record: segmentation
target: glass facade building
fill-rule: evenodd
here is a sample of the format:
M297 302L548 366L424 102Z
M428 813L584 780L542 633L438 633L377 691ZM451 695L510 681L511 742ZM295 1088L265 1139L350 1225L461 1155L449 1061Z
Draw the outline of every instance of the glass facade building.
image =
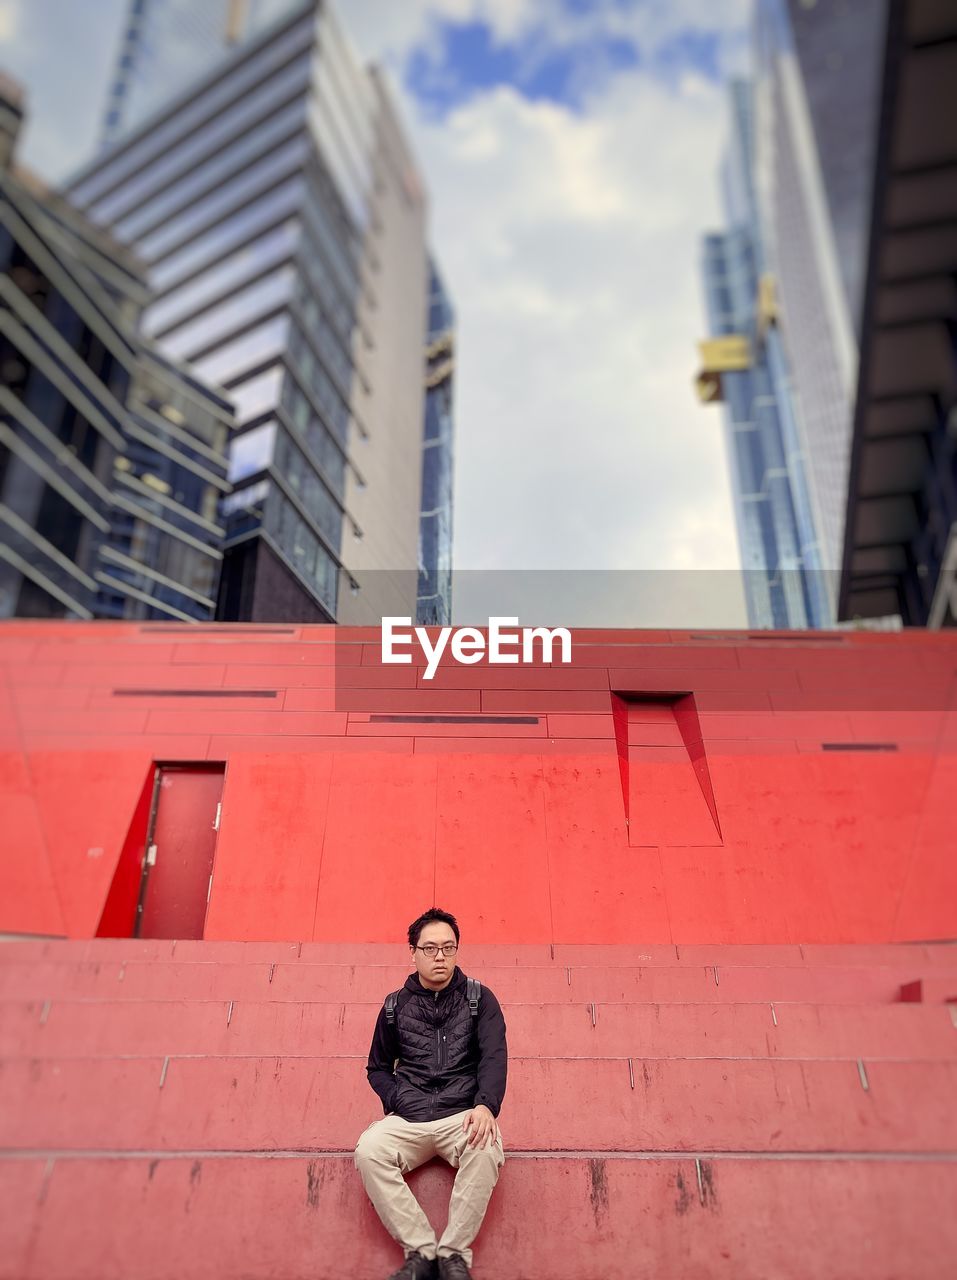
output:
M766 259L776 278L785 347L794 385L794 404L807 461L811 500L825 567L831 572L841 568L852 420L858 368L857 335L869 228L873 166L877 135L886 0L843 0L839 3L808 4L801 0L756 0L754 35L755 180Z
M137 262L61 200L23 185L8 170L0 176L0 479L0 616L211 619L220 573L222 529L215 520L218 495L227 488L225 446L232 415L229 405L173 366L158 360L139 340L136 323L148 298Z
M454 312L434 260L429 265L429 303L425 380L426 386L422 473L422 495L419 535L419 572L417 620L422 625L446 625L451 623L454 412L453 407L454 377Z
M738 81L731 89L731 138L722 169L722 187L728 230L704 239L703 272L711 341L703 344L706 368L702 383L704 399L722 399L735 512L749 621L751 627L796 628L828 626L833 618L808 491L806 461L795 417L791 386L764 255L754 187L753 113L750 84Z
M859 331L864 282L878 126L878 118L887 0L843 0L839 3L811 4L788 0L786 26L781 25L784 14L778 5L775 38L763 33L764 67L776 57L793 56L799 70L814 140L838 266L855 332ZM765 24L774 17L766 12Z
M233 489L220 508L227 532L218 616L242 620L336 620L343 595L363 590L359 571L416 565L424 400L421 370L426 321L425 196L379 79L359 66L329 6L311 2L292 9L78 175L70 186L70 197L144 261L154 299L144 312L144 330L171 360L187 362L197 378L223 389L237 411L228 472ZM414 457L414 483L406 481Z
M124 406L136 357L136 346L125 333L111 299L91 294L71 262L56 247L56 228L48 225L39 204L7 174L3 177L0 198L0 281L4 304L0 312L0 617L96 617L99 585L96 578L100 546L109 537L113 460L124 452Z
M873 207L863 307L858 326L860 361L847 505L840 617L856 621L894 615L904 626L957 627L957 78L957 6L926 4L919 0L902 0L890 6L880 89L881 119L874 170Z
M226 478L228 437L233 414L227 401L153 352L143 351L131 380L124 433L127 445L125 453L114 460L113 501L110 535L100 549L98 614L103 617L202 621L214 618L221 569L223 529L217 508L230 487Z
M236 46L295 6L296 0L129 0L120 36L119 52L103 118L102 145L108 148L201 77Z

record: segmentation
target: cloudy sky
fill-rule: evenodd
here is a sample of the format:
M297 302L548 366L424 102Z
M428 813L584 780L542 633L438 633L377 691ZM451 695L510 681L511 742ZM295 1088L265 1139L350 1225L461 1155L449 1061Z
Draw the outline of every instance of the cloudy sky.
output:
M359 50L387 65L431 191L433 241L457 307L458 330L455 560L461 569L718 571L662 574L657 603L645 600L633 615L606 620L651 625L743 625L745 619L719 409L700 408L694 397L695 341L705 333L698 265L700 235L720 221L716 176L725 128L726 77L746 65L748 0L340 0L336 8ZM123 0L0 0L0 65L26 83L33 100L23 159L51 178L68 173L103 104L95 91L110 67Z

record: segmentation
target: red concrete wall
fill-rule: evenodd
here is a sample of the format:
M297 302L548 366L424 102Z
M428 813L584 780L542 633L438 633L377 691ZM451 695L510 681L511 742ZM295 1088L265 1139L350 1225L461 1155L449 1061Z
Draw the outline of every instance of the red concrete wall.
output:
M957 1031L957 947L950 945L687 946L473 945L465 938L459 959L502 1001L508 1027L510 1079L500 1119L508 1157L476 1247L476 1280L770 1280L938 1280L952 1273L957 1241L957 1110ZM330 1280L346 1271L357 1280L380 1280L400 1264L399 1250L375 1217L351 1162L356 1137L382 1111L363 1069L381 999L409 972L402 940L377 944L101 939L7 942L0 957L0 1280ZM432 1161L409 1180L439 1232L446 1219L452 1169ZM900 1001L900 990L921 982L923 1001Z
M957 640L945 634L813 634L578 631L571 666L458 666L446 660L430 684L419 666L381 666L377 632L316 627L227 628L14 622L0 627L0 931L91 937L98 932L111 885L155 761L226 761L226 779L206 933L208 939L385 940L401 937L407 920L432 901L468 916L471 941L486 943L863 943L957 938L957 879L951 798L957 786ZM375 715L433 717L430 721L375 721Z

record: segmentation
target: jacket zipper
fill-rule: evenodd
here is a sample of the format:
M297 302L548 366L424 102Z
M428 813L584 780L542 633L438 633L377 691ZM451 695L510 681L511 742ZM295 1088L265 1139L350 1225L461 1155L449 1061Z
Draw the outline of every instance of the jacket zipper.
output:
M431 1121L434 1117L438 1094L438 1087L434 1087L431 1092L429 1107L429 1117ZM437 1070L441 1065L440 1032L437 1025L435 1030L436 1040L436 1060ZM439 991L434 991L434 1016L437 1017L437 1010Z
M443 1045L445 1041L445 1035L441 1033L438 1024L435 1031L436 1041L436 1063L437 1069L441 1069L445 1065L443 1061ZM437 990L434 994L434 1004L435 1016L437 1017L438 998L440 993Z

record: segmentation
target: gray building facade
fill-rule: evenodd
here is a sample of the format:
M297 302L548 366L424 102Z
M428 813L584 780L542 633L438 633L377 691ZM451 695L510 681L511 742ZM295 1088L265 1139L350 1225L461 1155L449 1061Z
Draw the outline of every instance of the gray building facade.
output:
M69 187L72 200L144 260L154 299L144 313L145 330L170 359L187 362L198 379L223 387L237 411L228 472L233 491L221 506L227 534L218 616L237 620L372 620L384 613L414 613L424 410L422 363L427 311L426 201L414 160L379 77L361 68L328 4L299 4L78 175Z
M862 297L879 108L879 90L886 0L824 0L810 5L800 0L756 0L754 26L755 185L766 261L776 280L786 355L794 386L794 406L807 463L811 501L825 569L836 572L842 563L850 442L858 363L857 329ZM835 608L837 572L832 577Z
M98 615L103 617L211 621L215 615L221 569L224 530L218 510L230 487L226 476L228 439L233 416L228 400L148 348L144 348L133 374L126 405L125 452L114 461L113 496L109 536L100 549Z
M705 237L702 266L710 339L701 346L705 364L698 387L704 401L721 400L749 624L755 628L817 628L833 624L833 610L808 489L807 464L795 416L792 391L771 278L767 272L754 186L754 122L750 82L738 81L730 91L730 138L721 173L727 230Z
M238 46L297 5L294 0L127 0L114 72L108 87L102 125L101 146L109 148L201 78Z
M419 538L419 568L417 620L422 625L446 625L451 622L452 600L452 547L454 436L454 314L449 297L435 262L429 261L428 327L425 372L425 422L422 459L422 493Z
M957 6L932 0L889 0L873 203L860 334L860 352L839 615L853 622L895 614L905 626L957 627L957 171Z
M7 168L0 179L0 616L208 620L213 616L222 556L216 510L221 491L227 490L225 446L233 414L227 402L154 353L139 340L137 324L148 297L137 261L60 199L19 179Z

